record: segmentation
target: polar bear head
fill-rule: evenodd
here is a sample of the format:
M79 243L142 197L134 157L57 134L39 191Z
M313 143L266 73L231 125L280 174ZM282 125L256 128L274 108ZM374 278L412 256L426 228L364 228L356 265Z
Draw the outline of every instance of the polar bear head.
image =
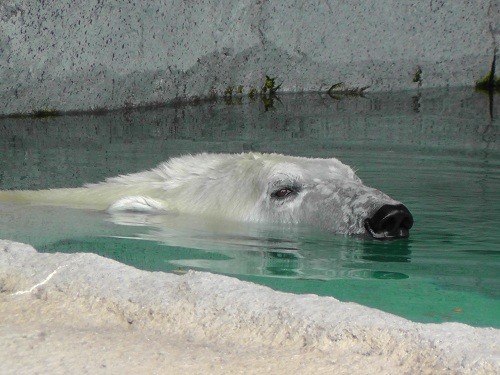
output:
M335 158L327 159L296 157L276 154L245 153L241 154L202 154L175 158L148 172L120 177L122 183L125 178L136 181L147 179L153 180L149 189L153 197L166 206L168 210L241 221L306 225L332 232L344 234L367 234L375 238L384 239L407 237L414 220L405 206L378 190L365 186L352 169Z

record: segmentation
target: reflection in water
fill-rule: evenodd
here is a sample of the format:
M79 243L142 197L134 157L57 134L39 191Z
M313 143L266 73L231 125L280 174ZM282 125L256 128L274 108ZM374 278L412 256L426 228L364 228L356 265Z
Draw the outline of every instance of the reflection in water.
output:
M376 262L410 262L410 252L407 241L379 242L342 236L335 236L325 233L315 233L306 228L292 227L271 227L267 225L220 222L184 215L171 216L167 215L133 215L136 220L133 225L130 217L125 221L122 214L119 221L121 226L119 235L111 227L108 234L103 233L98 237L77 237L72 240L65 239L59 240L53 239L40 250L70 252L80 249L95 251L102 255L146 269L169 271L173 268L208 270L224 274L295 278L317 280L350 279L396 279L409 278L404 273L380 269ZM96 217L96 227L101 219ZM169 251L177 248L175 255ZM142 216L141 221L137 220L137 216ZM123 227L124 221L129 226Z
M496 106L493 126L488 114L489 106L487 97L469 90L457 90L450 92L436 91L420 92L418 114L413 109L414 93L372 94L364 98L351 98L336 102L327 95L280 95L281 104L266 112L259 100L253 101L245 97L241 106L226 105L223 100L195 106L181 106L142 110L35 119L0 118L0 185L2 189L80 186L85 183L101 181L106 177L148 169L171 157L187 153L205 152L238 152L245 151L278 152L295 155L326 157L337 156L363 173L372 170L376 173L379 165L392 167L393 160L384 161L386 157L399 159L394 166L403 169L418 167L428 157L449 153L462 159L478 160L491 158L490 152L498 153L496 138L500 106Z
M367 94L365 98L347 98L337 102L327 95L280 95L280 103L269 112L261 101L244 98L228 106L224 101L144 110L36 119L0 119L0 189L29 189L78 186L84 183L101 181L106 177L148 169L171 157L187 153L261 151L315 157L337 157L355 168L366 184L380 189L406 204L414 216L415 224L409 239L384 242L312 232L306 228L285 228L217 222L172 215L156 216L138 215L111 217L107 214L50 207L20 206L0 202L0 237L27 242L44 251L91 251L143 269L168 271L198 269L229 274L286 291L327 295L376 307L420 321L456 321L500 327L500 270L498 218L500 214L500 150L497 140L500 105L490 106L488 97L467 89L449 91L435 90L389 94Z
M395 241L391 243L374 244L373 241L368 241L364 244L363 249L363 259L368 261L381 262L410 262L411 258L410 257L411 254L409 245L408 240L402 240L400 241Z
M162 243L169 246L202 250L225 255L224 261L207 259L193 259L169 260L173 264L187 268L206 269L225 274L294 277L310 279L370 278L384 274L389 275L397 273L388 271L380 272L375 264L365 262L365 260L384 262L410 262L410 252L407 241L382 242L351 238L344 236L333 236L327 233L315 233L308 228L272 226L268 225L219 222L186 216L163 216L155 215L148 223L149 227L145 233L135 235L133 239L143 239ZM400 272L393 278L402 278Z

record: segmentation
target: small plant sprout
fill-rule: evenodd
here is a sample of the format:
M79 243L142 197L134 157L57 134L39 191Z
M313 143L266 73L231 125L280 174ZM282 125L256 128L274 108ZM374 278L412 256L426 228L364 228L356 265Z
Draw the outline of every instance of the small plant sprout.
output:
M227 86L224 92L224 96L227 97L231 97L233 93L233 87L231 86Z
M492 93L495 91L500 92L500 77L495 76L496 66L496 53L493 58L489 73L487 74L481 79L477 81L475 87L477 90Z
M359 96L364 97L364 91L371 86L359 87L352 87L352 88L345 86L343 82L338 82L340 83L333 84L327 92L329 96L335 99L342 99L342 97L351 96Z
M254 87L250 88L250 89L248 93L249 98L251 99L255 99L256 95L257 97L258 91L255 87Z
M266 75L266 78L263 86L261 91L263 95L269 92L270 96L271 95L275 94L277 90L281 87L281 83L277 86L275 86L275 83L276 77L274 78L270 78L270 77Z
M418 83L419 86L421 86L422 82L422 74L423 72L420 66L418 66L414 74L412 82L413 81L414 83Z

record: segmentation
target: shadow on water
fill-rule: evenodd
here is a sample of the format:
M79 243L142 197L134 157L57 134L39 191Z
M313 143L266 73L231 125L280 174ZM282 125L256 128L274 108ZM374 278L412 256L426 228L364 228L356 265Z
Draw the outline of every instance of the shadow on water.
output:
M260 151L315 157L337 157L354 168L367 185L375 187L404 202L416 219L409 240L383 242L311 232L305 228L280 228L228 225L216 228L175 217L148 219L141 223L114 220L106 214L47 207L21 207L0 202L0 237L30 243L42 251L93 252L147 270L181 272L192 269L228 274L285 291L326 295L375 307L419 321L459 321L476 325L500 327L500 233L497 229L500 215L500 149L497 140L499 126L499 96L488 97L470 90L426 90L388 94L366 94L364 98L333 99L326 94L282 95L271 103L243 97L231 102L222 100L192 105L181 105L145 110L38 118L0 118L0 189L31 189L79 186L117 175L148 169L171 157L188 153Z

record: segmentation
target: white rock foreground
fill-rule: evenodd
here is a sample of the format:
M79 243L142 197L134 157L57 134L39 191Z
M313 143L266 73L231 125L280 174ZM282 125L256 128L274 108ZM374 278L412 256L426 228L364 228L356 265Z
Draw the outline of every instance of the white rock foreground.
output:
M491 328L476 328L457 323L429 324L414 323L396 316L352 303L344 303L333 298L284 293L233 278L201 272L192 272L182 275L142 271L93 254L55 254L39 253L29 245L0 240L0 373L116 373L259 373L370 373L489 374L500 373L500 330Z

